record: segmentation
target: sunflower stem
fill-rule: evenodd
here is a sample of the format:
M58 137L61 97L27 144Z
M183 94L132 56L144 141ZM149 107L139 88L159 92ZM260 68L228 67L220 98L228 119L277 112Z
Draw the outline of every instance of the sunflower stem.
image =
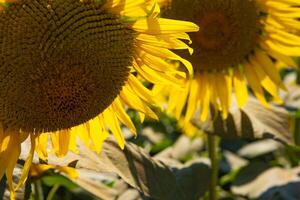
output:
M300 82L300 72L298 68L297 75L296 82L299 86ZM298 60L297 62L298 64L299 69L300 67L300 60Z
M300 145L300 118L299 113L300 115L300 109L298 109L297 113L294 120L294 137L295 143L296 145ZM298 70L297 73L297 78L296 82L299 86L300 84L300 70ZM298 61L298 65L299 67L299 63Z
M217 200L218 198L217 190L218 184L218 172L219 168L218 163L219 160L218 159L219 138L217 136L210 134L209 133L207 138L208 140L208 150L209 156L211 163L211 171L209 195L209 200Z
M24 199L25 200L29 200L32 193L31 183L32 183L30 176L29 176L26 181L25 184Z
M46 199L47 200L53 200L55 195L57 191L60 187L60 184L55 184L51 190L50 191Z
M5 175L3 175L2 179L1 177L0 186L0 199L4 199L4 195L6 187L6 180L7 180Z
M34 191L35 189L34 194L34 199L37 200L43 200L44 198L42 187L42 185L41 180L36 180L34 183Z

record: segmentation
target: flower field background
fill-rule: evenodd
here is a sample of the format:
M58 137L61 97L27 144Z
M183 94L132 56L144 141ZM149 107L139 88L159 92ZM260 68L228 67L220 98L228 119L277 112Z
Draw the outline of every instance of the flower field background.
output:
M119 148L113 138L109 138L103 145L100 156L80 144L79 154L73 154L63 159L58 159L54 156L49 158L49 164L56 165L74 167L78 168L79 178L72 178L56 168L41 172L30 177L23 188L16 195L17 199L48 200L70 199L139 200L145 199L178 200L209 199L209 190L211 182L211 175L213 171L209 157L207 142L207 134L214 134L218 136L217 166L217 199L231 200L262 199L278 199L295 200L300 198L300 150L299 146L300 142L300 86L297 82L300 78L295 70L286 70L282 72L284 82L288 85L288 91L281 94L285 105L266 108L260 105L255 99L251 99L242 112L232 106L228 120L215 119L213 123L200 124L196 119L193 124L199 128L194 137L189 137L183 134L176 120L163 113L159 121L146 119L144 124L139 123L138 117L133 111L129 113L139 131L136 138L127 128L123 127L123 129L127 142L124 152ZM9 193L2 188L1 194L4 199L9 199ZM13 177L17 180L20 175L16 169ZM18 165L23 163L21 158Z
M298 0L0 0L0 200L90 200L94 199L109 200L300 200L300 4Z

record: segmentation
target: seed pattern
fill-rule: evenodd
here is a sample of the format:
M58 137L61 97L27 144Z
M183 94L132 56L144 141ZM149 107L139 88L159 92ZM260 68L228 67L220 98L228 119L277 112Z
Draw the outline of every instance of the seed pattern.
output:
M135 35L119 17L101 9L102 4L97 1L61 0L21 0L0 13L0 119L7 129L30 132L42 132L55 131L72 127L81 124L98 115L108 107L119 93L128 77L132 60Z

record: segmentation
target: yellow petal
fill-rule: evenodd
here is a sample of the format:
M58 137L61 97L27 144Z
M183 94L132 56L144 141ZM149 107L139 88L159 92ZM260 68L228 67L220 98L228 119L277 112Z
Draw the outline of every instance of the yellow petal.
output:
M181 32L197 32L200 28L195 24L191 22L175 20L170 19L158 18L151 18L149 19L145 19L139 20L132 25L132 29L136 31L141 33L145 33L153 35L167 34L171 34Z
M207 81L206 75L199 75L197 78L198 83L199 87L199 91L200 105L200 121L204 121L208 118L210 106L210 90L209 86L210 82Z
M189 122L189 121L192 117L197 107L198 101L199 103L198 91L199 91L198 87L198 82L196 80L192 80L190 86L189 99L188 97L187 110L185 116L185 123Z
M190 76L194 75L193 74L193 69L192 64L188 61L182 58L176 54L171 51L167 49L153 46L144 44L140 44L139 47L140 48L144 50L146 52L155 56L166 59L175 60L180 61L186 68Z
M167 74L164 72L161 73L153 70L147 66L142 64L142 62L138 62L138 60L136 61L140 64L137 64L135 61L133 64L134 67L139 74L146 80L152 83L157 84L169 84L174 86L175 87L180 87L181 83L182 85L182 80L178 79L177 79L173 76L171 76Z
M168 103L167 113L172 114L170 113L175 114L176 119L179 119L182 113L183 109L186 104L186 100L188 96L189 92L190 82L188 79L185 84L182 88L178 89L179 88L170 88L170 94L169 98Z
M140 49L137 52L138 58L140 58L143 64L147 65L148 66L154 70L161 72L171 72L175 73L176 71L176 69L174 65L170 63L169 64L166 60L156 56L154 56Z
M36 144L35 150L37 153L40 159L45 160L46 160L48 156L47 149L49 133L43 133L39 134L36 138L35 144Z
M78 153L77 144L76 140L77 136L73 131L69 130L69 136L70 134L69 141L69 150L73 151L74 153Z
M280 77L279 72L277 71L275 66L272 61L268 56L268 55L259 49L258 48L255 52L255 58L259 65L270 78L274 83L283 89L287 89L286 88L283 84Z
M121 102L119 98L116 98L112 105L113 109L114 109L119 120L125 125L135 134L136 134L136 129L133 123L130 118L125 111Z
M102 148L102 145L104 141L108 136L109 135L107 131L106 131L104 126L103 123L99 117L97 117L87 122L89 123L90 131L90 138L93 144L93 150L97 152L97 153L101 153L100 152Z
M236 98L238 105L240 108L244 106L247 102L248 98L248 91L244 77L244 76L238 67L234 69L233 80L234 90Z
M6 151L6 172L7 182L9 187L10 193L10 197L11 199L15 199L15 193L13 183L13 171L17 162L18 159L21 152L21 145L22 141L21 141L19 133L9 133L8 132L7 137L9 137L9 142Z
M267 40L263 41L262 40L262 45L263 44L272 49L282 54L289 56L300 56L300 47L296 46L288 46L283 44L270 39Z
M266 74L262 69L260 65L259 65L255 59L255 57L253 57L250 61L256 74L257 79L258 77L259 82L265 89L267 91L274 97L277 99L281 99L279 97L278 91L278 88Z
M130 74L128 79L128 83L134 92L142 99L146 102L157 105L158 104L159 104L157 100L156 100L151 92L143 85L142 84L134 75Z
M54 152L55 153L57 157L64 157L68 152L69 148L70 136L69 131L65 130L60 130L62 131L57 131L53 133L51 133L51 137L52 145Z
M81 124L75 127L72 127L70 131L71 133L71 134L79 136L80 140L89 148L91 147L90 140L90 134L89 130L87 126L87 124Z
M218 88L217 92L218 98L220 101L220 103L222 111L222 115L223 119L226 119L228 115L229 111L230 102L231 90L231 80L229 84L229 82L230 78L227 78L225 74L218 74L217 73L216 80L218 84ZM230 95L229 93L230 91Z
M30 171L30 175L34 177L42 175L42 174L51 169L54 169L64 173L69 176L69 177L74 179L78 177L78 171L77 173L76 169L70 167L64 166L53 165L47 164L33 164L31 167Z
M31 136L31 148L28 156L23 167L22 173L20 177L19 181L16 187L15 186L15 190L17 190L24 185L24 184L27 179L28 175L32 162L34 154L35 148L35 139L37 136L33 134Z
M30 169L30 176L35 177L42 175L44 173L50 169L53 169L52 165L42 164L32 164L31 168Z
M263 43L261 43L261 45L262 49L263 49L271 56L275 59L277 59L277 60L282 62L296 69L298 68L297 64L296 63L293 59L288 56L287 56L283 53L279 53L279 52L271 48L265 44Z
M254 66L251 65L247 63L244 63L244 66L245 74L247 78L248 82L254 93L257 98L264 106L269 107L269 106L265 98L264 93L261 87L259 78L257 77L256 73L253 68Z
M61 172L62 172L70 177L70 178L75 179L79 177L79 175L75 168L64 166L55 166L55 169L57 169Z
M132 92L131 88L125 85L120 93L120 96L122 100L123 101L130 107L140 112L141 112L154 119L158 119L157 115L140 99Z
M186 44L186 43L182 41L177 39L177 37L181 37L181 35L177 34L173 34L157 35L139 34L136 38L138 41L139 42L146 44L152 45L153 46L162 47L170 49L188 49L191 55L193 53L193 49Z
M117 119L117 118L114 113L114 110L111 109L111 107L108 107L103 113L103 118L105 122L109 127L118 143L121 149L124 149L125 145L125 140L123 136L122 132L120 128L120 125Z

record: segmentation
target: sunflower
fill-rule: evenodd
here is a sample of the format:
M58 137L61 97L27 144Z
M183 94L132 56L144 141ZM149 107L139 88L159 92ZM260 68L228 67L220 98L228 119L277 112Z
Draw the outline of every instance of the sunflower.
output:
M210 113L211 106L217 111L221 112L223 119L227 118L232 99L232 93L234 93L239 107L243 107L247 102L249 85L255 95L263 105L268 106L267 97L277 102L281 101L278 94L278 89L285 89L278 71L275 65L279 61L289 66L297 67L292 57L300 55L300 37L295 34L300 31L300 1L296 0L160 0L162 17L192 21L201 27L198 32L189 34L193 42L191 46L195 53L188 57L194 67L194 76L186 81L183 89L160 85L153 87L156 93L165 94L168 98L168 112L174 114L178 120L183 113L186 124L190 121L196 109L200 109L199 117L201 121L207 120Z
M148 0L30 0L6 1L1 0L0 5L0 74L1 78L0 89L0 179L6 173L11 194L14 199L14 191L24 183L31 165L35 151L42 160L47 160L48 148L48 139L52 145L51 152L55 153L57 157L64 157L70 150L77 152L75 139L80 138L89 148L97 152L101 150L101 145L109 133L113 134L122 149L125 142L121 132L119 121L135 133L134 125L126 113L125 108L135 109L140 115L141 121L146 116L157 119L156 115L149 106L157 103L152 94L141 82L137 75L152 83L157 84L168 82L180 84L180 80L175 77L185 76L180 72L176 70L165 60L180 60L192 75L192 67L190 63L168 49L190 49L182 40L189 40L188 35L184 32L197 31L198 27L194 23L159 18L159 8L155 1ZM31 141L31 148L24 166L23 172L18 184L15 188L12 181L13 171L21 151L21 144L27 139Z

